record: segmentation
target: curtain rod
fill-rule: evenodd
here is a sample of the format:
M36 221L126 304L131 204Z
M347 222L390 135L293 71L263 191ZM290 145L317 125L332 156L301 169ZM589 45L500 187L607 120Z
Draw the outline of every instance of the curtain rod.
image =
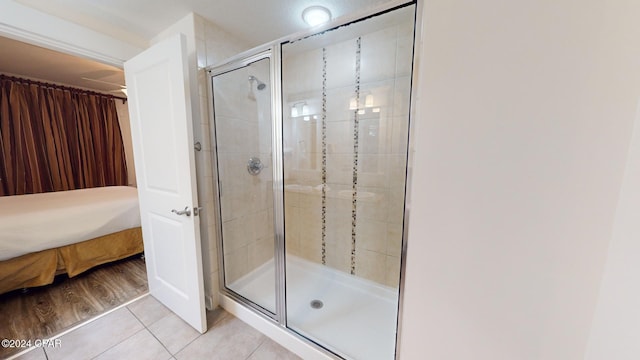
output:
M72 92L73 93L80 93L99 96L122 100L124 104L127 100L127 98L98 92L89 90L87 90L60 85L34 80L16 77L3 74L0 74L0 80L8 80L16 82L31 84L40 86L50 88L58 89Z

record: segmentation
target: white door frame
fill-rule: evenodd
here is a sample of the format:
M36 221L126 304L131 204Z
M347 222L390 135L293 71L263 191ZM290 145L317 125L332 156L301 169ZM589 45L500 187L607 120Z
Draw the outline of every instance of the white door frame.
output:
M122 69L125 61L142 51L144 47L126 42L85 27L31 8L14 1L3 1L2 6L2 12L0 12L0 35L5 37L68 54L85 58L117 67ZM51 29L57 29L53 33Z

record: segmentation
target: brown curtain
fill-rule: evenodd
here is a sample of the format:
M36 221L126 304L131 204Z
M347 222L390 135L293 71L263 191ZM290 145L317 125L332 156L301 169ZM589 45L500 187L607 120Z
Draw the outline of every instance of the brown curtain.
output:
M25 194L127 184L127 171L123 145L114 98L67 88L53 88L44 84L0 75L0 196Z

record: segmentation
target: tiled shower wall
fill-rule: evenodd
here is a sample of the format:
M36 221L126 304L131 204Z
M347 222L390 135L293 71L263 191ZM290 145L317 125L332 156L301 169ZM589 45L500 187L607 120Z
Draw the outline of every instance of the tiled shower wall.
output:
M213 152L211 144L208 96L207 89L208 83L204 68L208 66L216 64L225 59L249 48L244 42L196 14L191 14L179 22L182 23L179 30L187 35L187 47L189 52L194 54L197 67L197 97L193 95L192 99L198 99L199 116L195 117L193 123L194 142L201 142L202 150L196 153L196 164L199 206L203 207L203 212L200 218L200 228L202 244L205 290L212 299L212 306L217 307L218 301L219 277L217 243L213 189L213 169L212 158Z
M273 198L273 190L271 158L271 120L269 88L269 61L264 59L247 67L216 76L214 80L215 94L215 127L217 134L217 143L223 240L225 264L225 278L228 286L274 257ZM259 157L264 167L258 175L250 175L247 169L248 158ZM257 90L255 82L248 82L249 76L254 76L267 84L264 90Z
M398 286L402 240L410 91L413 41L413 24L388 28L361 36L360 54L360 104L355 107L356 63L357 37L325 46L326 72L326 177L327 184L325 210L325 264L345 272L351 272L352 222L352 189L354 160L354 112L360 109L358 135L357 191L355 275L389 286ZM286 248L288 252L318 263L322 262L322 130L321 126L323 57L322 48L287 53L286 46L283 50L283 70L285 197ZM309 119L291 116L291 107L300 102L306 103L311 114Z

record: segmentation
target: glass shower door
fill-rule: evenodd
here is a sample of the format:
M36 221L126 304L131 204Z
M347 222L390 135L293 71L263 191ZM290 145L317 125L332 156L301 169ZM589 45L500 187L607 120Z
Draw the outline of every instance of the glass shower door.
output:
M224 269L223 281L226 288L272 314L276 313L275 294L273 204L271 99L270 58L263 56L263 58L222 73L212 75L214 121L213 125L216 148L218 191L220 206L220 217L222 244L221 252Z
M286 315L289 328L348 359L394 359L395 350L401 266L412 66L415 4L282 45L282 90L285 240L286 254Z

